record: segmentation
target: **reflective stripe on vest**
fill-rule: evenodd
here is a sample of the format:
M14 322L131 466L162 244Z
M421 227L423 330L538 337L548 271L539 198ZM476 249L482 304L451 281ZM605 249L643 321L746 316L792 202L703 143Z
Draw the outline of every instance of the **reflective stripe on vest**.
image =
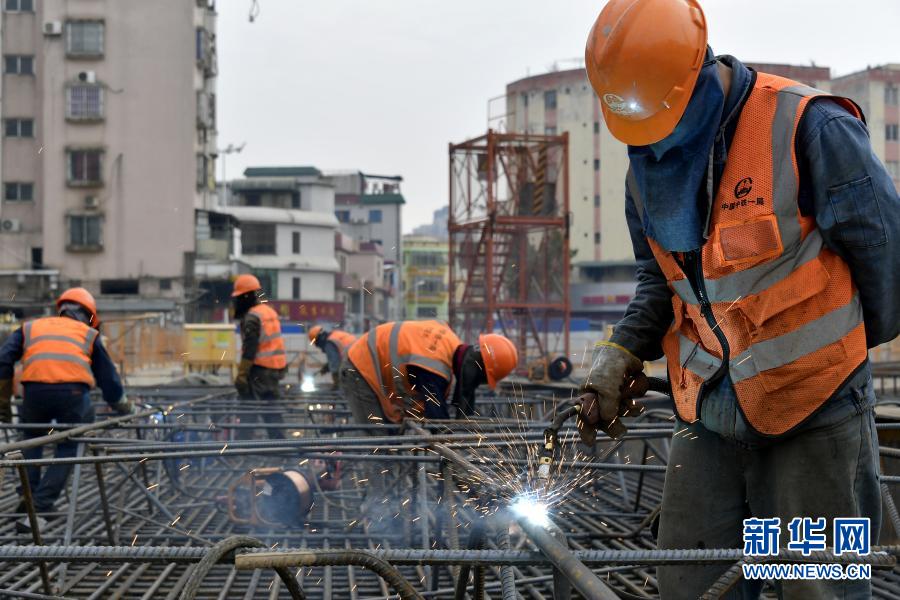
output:
M258 304L251 308L249 313L260 319L260 332L257 351L253 361L253 365L271 369L281 369L286 368L287 364L284 341L281 334L280 320L276 312L266 304Z
M728 369L742 411L753 429L768 435L780 435L799 425L831 397L866 358L862 307L845 262L826 248L813 218L801 215L798 208L799 176L794 146L797 126L811 98L823 93L782 78L760 73L740 116L711 214L709 238L701 250L704 284L715 326L711 327L690 284L675 258L648 237L648 241L673 293L674 322L663 341L679 416L690 423L698 419L703 384L719 371L723 352L714 328L718 328L730 344ZM647 199L641 197L631 172L626 183L640 215ZM851 101L835 98L852 113L862 117Z
M406 412L418 417L422 416L422 402L409 403L409 398L415 395L408 382L408 366L413 365L437 374L449 382L452 378L452 364L453 354L461 342L445 323L437 321L409 321L383 324L368 332L349 349L348 356L350 362L369 384L378 397L385 415L390 422L402 422Z
M82 383L94 386L91 356L94 343L98 334L96 330L78 321L64 317L48 317L26 323L23 327L22 381L48 383Z

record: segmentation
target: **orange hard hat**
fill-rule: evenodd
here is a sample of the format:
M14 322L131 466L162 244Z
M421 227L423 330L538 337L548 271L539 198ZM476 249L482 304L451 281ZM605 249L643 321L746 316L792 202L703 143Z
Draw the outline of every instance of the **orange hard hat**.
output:
M92 294L84 288L80 287L69 288L60 295L56 302L57 310L64 302L70 302L80 305L90 313L91 321L91 326L95 328L99 328L100 321L97 311L96 302Z
M258 279L253 274L242 274L237 277L234 283L234 287L231 296L234 297L240 296L247 293L261 290L262 287Z
M313 343L317 337L322 331L324 327L316 325L312 327L308 330L308 335L310 343Z
M604 119L611 134L622 142L634 146L643 146L658 142L672 133L686 109L704 61L707 45L707 25L703 11L696 0L610 0L603 8L588 37L585 53L585 66L588 77L599 98Z
M479 338L479 348L485 368L488 384L491 389L495 389L498 382L511 373L518 363L518 354L515 345L505 336L497 334L481 334Z

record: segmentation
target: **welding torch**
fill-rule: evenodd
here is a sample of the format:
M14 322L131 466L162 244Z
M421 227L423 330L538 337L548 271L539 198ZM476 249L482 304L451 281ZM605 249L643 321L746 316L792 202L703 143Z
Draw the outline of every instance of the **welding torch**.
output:
M557 414L548 428L544 429L544 441L538 454L539 462L537 473L537 479L549 480L554 456L559 445L559 431L570 418L578 415L599 400L594 392L586 392L574 400L572 405L566 408ZM635 402L633 398L639 398L651 391L671 396L671 387L667 379L648 377L640 373L634 377L624 389L619 412L619 416L635 416L643 411L643 406ZM610 422L601 424L600 428L614 439L622 436L627 431L617 416Z

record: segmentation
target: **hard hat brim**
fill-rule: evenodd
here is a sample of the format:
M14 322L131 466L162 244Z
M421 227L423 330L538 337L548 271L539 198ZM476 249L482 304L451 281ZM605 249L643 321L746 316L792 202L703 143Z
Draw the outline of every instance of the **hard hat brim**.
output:
M691 93L687 93L669 108L665 108L642 120L633 120L621 118L607 108L603 102L600 102L604 120L612 136L629 146L646 146L663 140L673 132L684 114L691 97ZM694 72L694 76L690 84L690 89L692 93L700 70Z

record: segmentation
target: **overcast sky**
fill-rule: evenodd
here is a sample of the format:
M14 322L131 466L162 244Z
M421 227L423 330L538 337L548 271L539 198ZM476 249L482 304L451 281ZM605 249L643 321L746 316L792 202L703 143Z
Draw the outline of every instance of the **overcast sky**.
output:
M252 0L218 0L219 146L247 142L243 153L227 156L227 178L234 178L250 165L313 165L322 169L357 169L373 173L402 175L405 198L404 231L431 220L431 212L447 203L447 145L485 132L488 99L504 93L507 82L546 71L557 60L561 68L571 68L565 60L583 56L586 35L604 2L593 0L258 0L259 13L254 23L247 21ZM830 65L835 76L874 65L900 61L900 0L707 0L702 3L707 16L713 49L748 61Z

